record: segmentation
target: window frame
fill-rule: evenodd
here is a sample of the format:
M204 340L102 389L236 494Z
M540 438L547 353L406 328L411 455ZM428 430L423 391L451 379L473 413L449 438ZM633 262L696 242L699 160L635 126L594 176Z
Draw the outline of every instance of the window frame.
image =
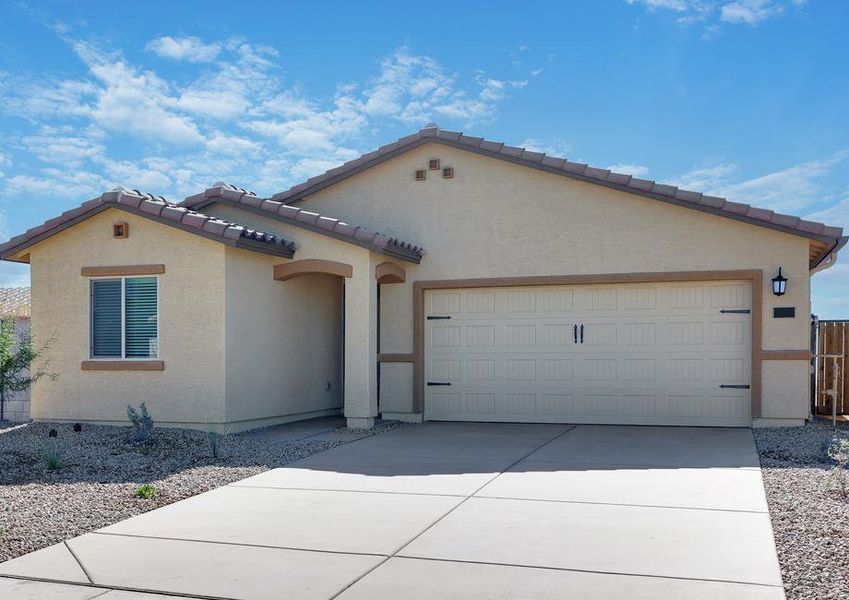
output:
M159 274L151 274L147 275L122 275L92 276L88 278L89 297L88 318L88 361L111 362L119 361L124 362L161 362L161 350L160 289L161 278ZM146 357L126 357L126 279L147 278L152 277L156 279L156 320L157 324L156 347L156 356ZM121 356L105 357L93 357L94 345L94 324L93 313L94 307L92 290L94 281L103 280L121 281L121 297L120 301L121 313Z

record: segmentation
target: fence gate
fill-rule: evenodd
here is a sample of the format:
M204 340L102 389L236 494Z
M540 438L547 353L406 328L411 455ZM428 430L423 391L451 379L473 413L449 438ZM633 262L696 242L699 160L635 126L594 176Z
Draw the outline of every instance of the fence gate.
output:
M849 379L846 375L846 367L849 363L849 320L822 320L816 321L816 391L814 401L814 414L829 415L835 414L842 415L849 414L849 399L846 394L849 389Z

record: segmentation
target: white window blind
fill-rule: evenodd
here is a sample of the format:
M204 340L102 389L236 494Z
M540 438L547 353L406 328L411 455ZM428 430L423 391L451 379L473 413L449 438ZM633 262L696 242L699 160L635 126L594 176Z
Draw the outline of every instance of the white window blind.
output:
M111 279L96 279L91 281L91 358L120 358L135 359L156 358L158 354L158 279L154 277L126 277Z

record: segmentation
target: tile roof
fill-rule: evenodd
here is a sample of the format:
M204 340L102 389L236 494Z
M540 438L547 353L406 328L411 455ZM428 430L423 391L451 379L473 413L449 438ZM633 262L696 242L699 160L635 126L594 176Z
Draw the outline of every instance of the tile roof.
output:
M426 252L421 247L361 226L352 225L340 220L305 210L270 199L263 199L246 190L222 183L218 183L203 192L187 198L180 206L192 208L201 208L215 202L227 203L264 216L269 216L286 223L351 243L407 261L418 263Z
M30 287L15 287L13 288L0 288L0 315L4 316L9 315L13 315L19 317L26 317L30 316L31 303L30 296Z
M686 207L794 234L836 245L843 234L842 229L788 215L729 201L724 198L712 196L611 171L521 148L441 129L437 126L427 126L419 131L352 160L271 197L273 201L291 203L332 184L421 145L431 142L436 142L545 171Z
M0 245L0 259L13 260L11 256L25 248L109 208L116 208L233 246L288 258L294 257L295 246L293 242L234 223L206 215L149 194L117 188L87 202L17 236Z

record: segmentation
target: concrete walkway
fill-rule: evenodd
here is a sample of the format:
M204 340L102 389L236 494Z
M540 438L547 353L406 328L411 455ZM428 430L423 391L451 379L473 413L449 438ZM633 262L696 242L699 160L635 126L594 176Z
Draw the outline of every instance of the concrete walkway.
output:
M784 595L758 461L750 431L737 429L433 423L375 435L134 518L0 565L0 596L19 599L154 600L142 591L180 597L253 599L500 598L615 599L696 598L780 600Z

